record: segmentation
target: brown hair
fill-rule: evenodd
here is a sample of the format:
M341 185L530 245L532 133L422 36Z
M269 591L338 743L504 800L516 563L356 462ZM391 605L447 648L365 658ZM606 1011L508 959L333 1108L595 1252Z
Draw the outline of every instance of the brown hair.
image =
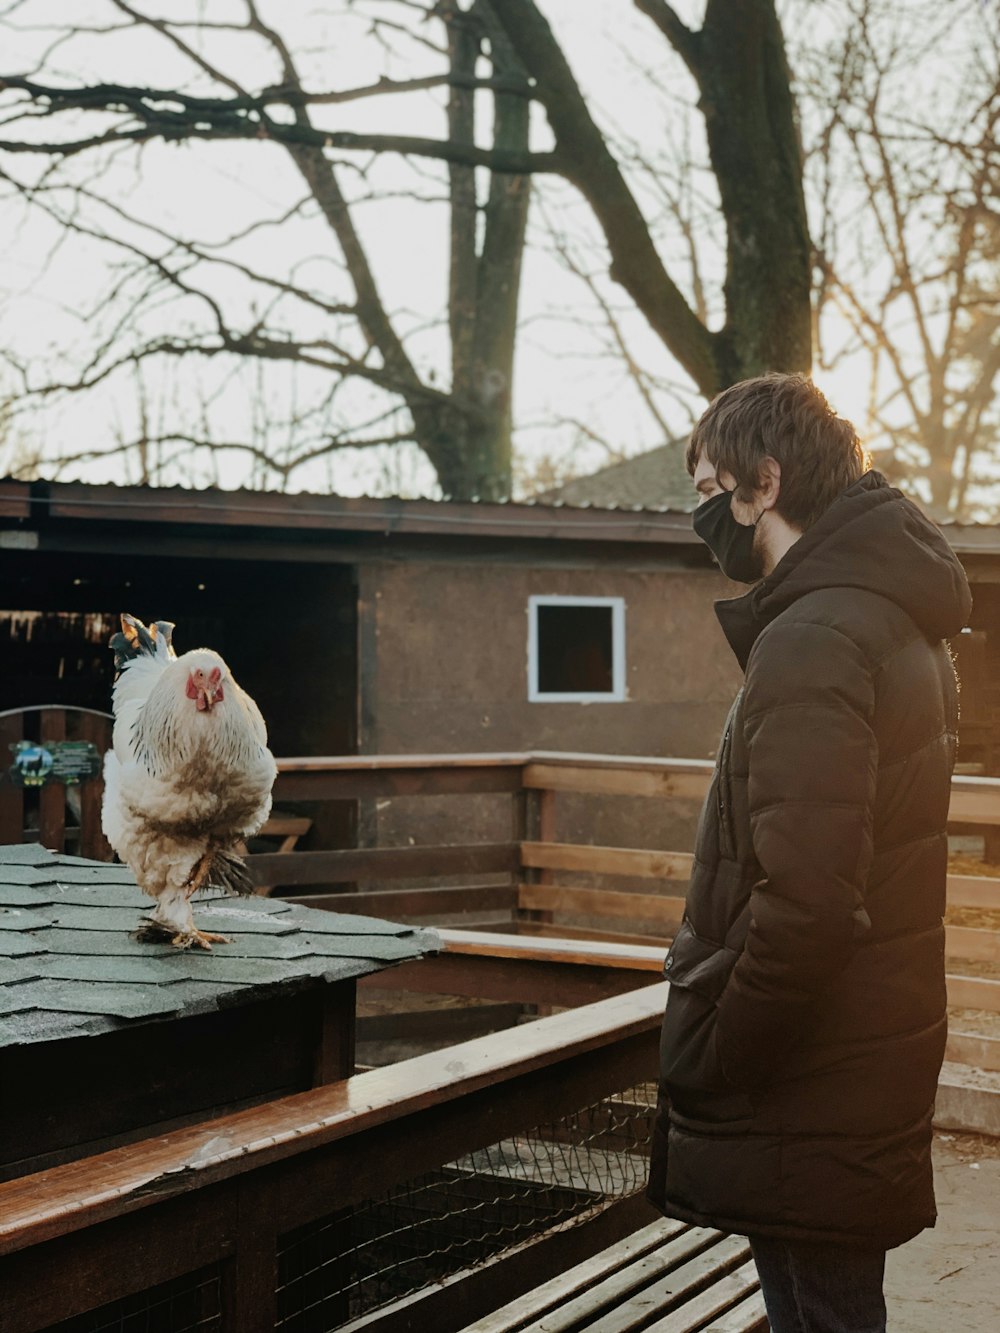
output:
M772 373L737 383L721 392L710 404L693 430L686 453L687 467L692 476L702 453L717 469L733 476L738 498L747 502L760 483L762 461L767 455L775 459L781 467L781 484L776 509L787 521L804 530L816 521L842 492L867 470L871 462L851 423L835 414L821 391L805 375Z

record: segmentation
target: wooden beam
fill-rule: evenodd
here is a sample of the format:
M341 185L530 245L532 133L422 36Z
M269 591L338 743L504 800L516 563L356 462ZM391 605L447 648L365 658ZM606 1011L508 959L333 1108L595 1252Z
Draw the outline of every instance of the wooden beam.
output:
M631 877L688 880L694 859L690 854L656 851L558 843L526 842L521 845L521 861L522 867L618 875Z
M966 960L1000 962L1000 932L990 930L953 926L945 926L946 943L945 950L946 956Z
M481 932L443 929L439 932L447 954L532 959L548 962L600 966L642 971L661 971L663 961L659 948L629 947L625 948L601 941L581 943L559 940L544 943L533 939Z
M402 989L419 993L453 995L502 1002L517 1002L566 1008L589 1005L602 999L656 984L661 980L664 949L658 949L659 968L646 970L616 967L612 964L553 962L540 957L501 957L442 954L423 959L418 966L407 964L359 979L359 991ZM546 941L532 940L538 945Z
M292 854L272 853L254 854L247 857L247 866L257 887L297 886L310 884L445 875L516 873L519 867L519 852L516 842L457 845L350 849L334 851L305 851Z
M644 933L610 931L568 925L562 922L552 924L527 922L521 927L523 933L547 938L554 937L566 940L603 942L623 946L654 947L662 960L672 941L672 936L648 935Z
M443 888L407 888L332 894L322 893L299 896L288 900L313 908L394 919L400 916L422 917L511 911L517 906L517 890L513 884L459 886Z
M672 933L679 926L686 905L683 898L551 885L521 884L518 890L518 907L524 909L544 909L597 917L626 918L653 921L669 927Z
M949 1006L953 1008L964 1008L1000 1012L1000 980L949 974L946 977L948 1001Z
M944 1060L971 1066L988 1071L1000 1071L1000 1039L988 1037L984 1035L959 1032L951 1032L948 1036Z
M237 1187L235 1253L223 1266L221 1276L221 1329L238 1330L242 1333L273 1333L277 1323L277 1299L278 1277L277 1248L276 1181L272 1175L263 1172L238 1180Z
M641 767L637 764L631 768L590 765L560 766L535 761L528 763L524 770L524 786L570 792L606 795L625 795L701 801L704 797L711 781L712 765L694 761L670 761L670 768Z
M438 769L429 765L398 770L388 765L383 768L369 770L350 768L280 769L274 788L274 796L277 801L350 800L374 797L494 793L512 793L521 790L521 770L517 767L471 765ZM287 764L297 761L280 761Z
M952 779L952 791L947 822L954 824L994 825L1000 824L1000 780L996 779L965 776L957 776Z
M1000 879L983 876L949 875L947 881L947 899L949 906L980 908L990 910L1000 910Z

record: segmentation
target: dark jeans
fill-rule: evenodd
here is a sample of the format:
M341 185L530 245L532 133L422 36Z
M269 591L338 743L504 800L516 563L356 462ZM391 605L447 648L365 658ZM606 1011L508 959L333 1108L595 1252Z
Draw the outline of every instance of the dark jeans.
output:
M783 1241L760 1237L749 1238L767 1310L771 1333L886 1333L886 1310L883 1292L885 1251Z

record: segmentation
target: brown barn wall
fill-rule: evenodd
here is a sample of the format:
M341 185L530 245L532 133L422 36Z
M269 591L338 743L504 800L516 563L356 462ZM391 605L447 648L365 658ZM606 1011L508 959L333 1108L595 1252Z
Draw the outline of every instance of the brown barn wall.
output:
M720 576L704 571L618 568L540 568L533 566L420 562L377 566L366 571L369 596L360 616L369 622L367 643L375 662L362 660L362 673L374 706L364 710L361 752L451 752L532 748L666 756L707 757L713 753L724 716L739 683L740 673L715 619L711 602L732 588ZM626 664L628 699L620 703L529 703L527 696L527 598L539 594L624 596L626 604Z
M359 619L362 695L361 753L470 752L532 749L707 758L713 756L726 711L739 685L740 673L713 614L712 600L739 591L711 571L618 565L543 567L534 564L427 561L367 566L363 572ZM624 596L628 699L619 703L529 703L527 672L528 597L537 594ZM574 841L687 850L690 846L697 810L690 804L561 795L557 802L557 838ZM512 828L510 798L427 798L381 803L363 812L363 841L382 845L507 838Z

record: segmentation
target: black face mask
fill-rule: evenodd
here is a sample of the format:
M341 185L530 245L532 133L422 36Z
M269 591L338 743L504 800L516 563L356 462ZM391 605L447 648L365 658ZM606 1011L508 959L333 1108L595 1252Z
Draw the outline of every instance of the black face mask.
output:
M748 526L738 523L730 512L733 492L723 491L698 507L694 512L692 521L694 530L710 549L724 574L732 580L749 584L757 583L764 575L759 554L754 550L755 524Z

